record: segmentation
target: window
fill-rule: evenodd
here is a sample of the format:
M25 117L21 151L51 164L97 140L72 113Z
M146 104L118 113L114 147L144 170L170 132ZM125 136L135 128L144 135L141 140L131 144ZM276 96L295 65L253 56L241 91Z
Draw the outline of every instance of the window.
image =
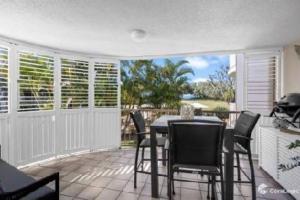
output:
M252 110L259 113L268 114L270 113L274 105L274 101L276 101L277 93L278 89L278 85L276 81L278 74L278 70L280 62L279 61L279 54L271 52L270 53L266 52L268 53L264 53L250 54L246 55L245 64L246 62L246 75L247 73L246 80L246 109Z
M61 79L62 83L61 88L61 108L66 109L83 108L88 107L88 67L89 63L87 61L83 61L66 59L61 59Z
M96 74L95 77L95 88L94 86L95 92L95 107L117 107L118 103L118 70L115 64L103 63L95 63L94 69Z
M0 113L7 113L8 111L8 49L1 47L0 48Z
M46 55L41 55L28 52L19 52L19 67L18 94L18 98L19 102L18 106L18 111L27 111L48 110L52 110L54 106L53 88L54 84L54 58Z

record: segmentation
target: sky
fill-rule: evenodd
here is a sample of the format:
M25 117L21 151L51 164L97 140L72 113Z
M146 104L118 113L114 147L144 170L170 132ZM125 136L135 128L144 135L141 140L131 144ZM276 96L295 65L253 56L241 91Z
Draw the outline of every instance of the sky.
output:
M202 55L200 56L182 57L178 57L168 58L170 59L175 62L176 62L180 60L185 60L189 62L189 63L184 66L186 66L192 68L195 74L196 75L188 75L189 79L189 82L203 82L207 80L210 74L213 74L216 70L222 66L229 66L229 55ZM156 64L163 65L164 63L164 59L166 58L161 58L157 59L153 59Z

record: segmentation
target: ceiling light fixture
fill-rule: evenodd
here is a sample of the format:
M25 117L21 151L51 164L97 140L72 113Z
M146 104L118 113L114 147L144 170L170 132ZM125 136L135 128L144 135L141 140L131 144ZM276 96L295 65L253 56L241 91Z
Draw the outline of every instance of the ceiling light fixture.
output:
M146 36L146 31L145 31L141 29L135 29L131 31L131 37L133 41L137 42L141 42L145 40Z

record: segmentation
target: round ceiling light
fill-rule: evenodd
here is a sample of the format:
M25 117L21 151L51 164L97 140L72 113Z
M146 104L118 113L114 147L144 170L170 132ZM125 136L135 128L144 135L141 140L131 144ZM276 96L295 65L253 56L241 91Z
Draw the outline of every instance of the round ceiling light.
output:
M146 31L145 31L141 29L135 29L131 31L131 37L133 41L137 42L141 42L145 40L146 36Z

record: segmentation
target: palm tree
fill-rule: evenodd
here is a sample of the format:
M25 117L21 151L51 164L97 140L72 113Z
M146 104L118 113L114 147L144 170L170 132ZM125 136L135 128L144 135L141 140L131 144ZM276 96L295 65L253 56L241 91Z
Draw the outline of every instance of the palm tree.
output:
M149 72L150 67L151 69L152 64L152 60L136 60L134 61L122 61L121 64L122 66L121 71L122 89L121 87L122 100L122 104L131 108L135 105L141 106L145 102L144 96L146 92L147 82L149 78L150 73Z
M165 59L165 62L163 67L161 70L161 76L163 77L164 81L164 86L165 102L166 106L173 108L179 106L182 95L188 91L189 86L187 74L193 74L194 76L194 72L191 68L184 66L189 62L185 60L181 60L177 62L173 62L173 61L169 59Z
M163 66L158 65L152 60L122 61L122 67L121 71L122 81L122 101L123 105L127 105L130 109L135 105L139 106L143 104L149 104L156 108L161 108L162 106L166 106L172 108L176 107L180 104L180 100L183 94L186 92L189 85L187 74L194 74L193 69L183 66L188 62L183 60L173 63L170 59L166 59Z

